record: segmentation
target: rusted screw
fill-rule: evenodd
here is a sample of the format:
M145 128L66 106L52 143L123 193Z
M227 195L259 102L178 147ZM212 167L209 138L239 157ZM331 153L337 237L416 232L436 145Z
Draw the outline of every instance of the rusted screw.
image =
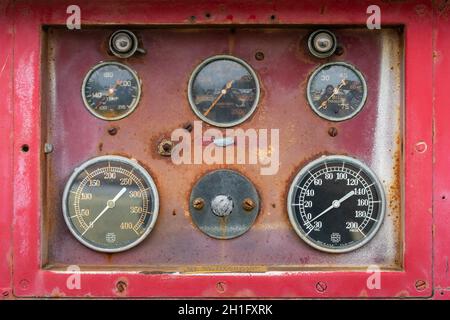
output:
M225 292L226 288L226 286L224 282L218 282L216 285L216 287L217 291L221 293Z
M344 48L341 46L337 46L335 52L336 55L341 56L344 52Z
M159 143L158 148L158 153L162 156L170 156L172 151L173 146L173 142L171 140L167 139L164 139Z
M333 127L331 127L330 129L329 127L328 134L332 137L336 137L338 133L338 132L337 128Z
M194 199L192 204L195 209L200 210L204 207L204 200L201 198L198 198Z
M255 53L255 59L259 61L260 61L264 60L265 56L263 52L259 51Z
M415 284L416 290L421 291L425 290L427 288L427 284L426 281L422 280L417 280Z
M116 285L116 288L119 293L123 293L127 288L127 283L123 281L118 281Z
M326 291L327 289L327 284L324 282L320 281L316 283L316 289L317 291L322 293Z
M112 136L116 135L118 131L119 130L115 127L112 127L108 129L108 133Z
M253 200L249 198L245 198L243 201L242 206L244 210L249 211L253 210L255 208L255 204Z
M191 123L187 123L182 127L189 132L191 132L193 128L193 127Z

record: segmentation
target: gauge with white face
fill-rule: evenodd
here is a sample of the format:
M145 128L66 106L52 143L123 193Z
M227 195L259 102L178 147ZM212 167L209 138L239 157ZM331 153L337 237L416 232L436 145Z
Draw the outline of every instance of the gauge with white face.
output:
M146 170L135 161L119 156L102 156L90 160L77 167L67 182L64 192L62 205L65 221L73 235L82 243L92 249L103 252L117 252L129 249L141 242L151 231L157 219L159 204L157 189L151 177Z
M288 211L290 220L296 232L305 242L318 250L335 253L340 253L354 250L364 245L372 239L382 224L385 212L385 200L384 189L377 177L372 170L360 161L346 156L325 156L311 162L298 173L291 186L288 197Z

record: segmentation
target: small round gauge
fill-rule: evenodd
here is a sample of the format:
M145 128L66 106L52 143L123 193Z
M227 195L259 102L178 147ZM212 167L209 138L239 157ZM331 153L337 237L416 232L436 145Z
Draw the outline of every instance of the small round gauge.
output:
M140 81L134 71L124 64L116 62L102 62L91 69L85 77L82 86L82 98L87 109L95 116L101 119L110 121L122 119L134 111L139 101L141 93Z
M324 156L306 165L296 176L290 188L288 198L288 211L290 220L296 232L306 243L319 250L334 253L341 253L354 250L364 245L372 239L382 224L385 212L385 200L384 189L375 174L364 164L358 160L345 156Z
M82 243L92 249L103 252L120 252L131 248L138 244L150 233L157 219L159 206L158 191L149 173L135 161L119 156L102 156L90 160L84 163L74 171L67 183L64 191L62 204L64 217L67 225L74 236Z
M188 94L189 102L196 115L204 121L215 126L222 127L229 127L237 125L245 121L252 115L256 108L259 100L260 88L257 76L253 70L247 63L242 60L232 56L221 55L209 58L200 64L194 71L190 79L188 89Z
M367 86L363 75L353 66L347 63L341 62L331 62L323 65L313 72L308 82L307 89L307 95L308 101L313 111L321 117L331 121L341 121L349 119L358 114L364 106L367 95Z

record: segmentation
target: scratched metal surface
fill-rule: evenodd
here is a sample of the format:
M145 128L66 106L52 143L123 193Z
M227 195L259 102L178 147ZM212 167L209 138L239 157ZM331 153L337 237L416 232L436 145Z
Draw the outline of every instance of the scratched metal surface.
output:
M397 269L402 267L402 97L403 54L402 33L397 29L384 28L377 31L362 29L334 29L339 40L344 46L344 54L323 60L313 58L307 53L305 40L311 29L305 28L252 29L238 28L207 29L147 28L137 29L148 52L145 56L129 58L125 62L137 71L142 81L142 98L135 112L125 119L108 123L92 116L83 105L80 89L84 75L99 61L118 60L105 52L105 41L112 29L84 29L75 33L53 27L44 32L48 50L43 53L43 79L48 85L43 87L44 140L54 145L54 152L44 157L44 179L43 264L51 269L75 264L95 269L132 269L151 272L218 272L249 271L363 268L374 263L383 268ZM197 119L189 106L186 91L190 74L203 59L218 54L231 54L243 59L253 67L261 81L261 99L256 113L238 128L280 129L280 168L275 176L260 176L260 165L173 165L169 157L161 157L157 152L158 141L169 138L173 130ZM369 244L351 253L336 255L319 252L305 244L295 233L289 222L286 207L287 192L293 177L304 164L323 154L343 154L357 157L374 169L385 187L387 198L387 215L379 232ZM63 220L61 198L65 183L76 166L94 156L116 154L135 158L148 170L154 179L160 195L160 213L154 230L140 245L126 252L114 254L97 253L85 247L72 237ZM205 173L220 168L235 169L254 182L261 199L261 210L253 227L243 235L233 240L219 240L210 238L198 230L191 221L188 201L192 186ZM331 61L346 61L358 67L366 77L368 88L368 99L363 111L350 121L332 123L317 117L307 104L305 89L309 74L319 65ZM265 58L261 62L255 59L256 51L263 51ZM332 138L328 133L330 126L338 129L338 135ZM112 126L119 131L114 137L107 133Z

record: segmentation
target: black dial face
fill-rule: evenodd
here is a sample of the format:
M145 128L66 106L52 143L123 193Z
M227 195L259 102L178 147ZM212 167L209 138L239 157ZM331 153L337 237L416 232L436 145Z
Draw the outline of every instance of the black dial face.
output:
M85 105L90 112L97 117L104 120L116 120L124 118L132 112L136 107L139 101L141 90L139 80L135 72L125 65L115 62L104 62L94 67L85 77L82 87L82 96Z
M153 180L145 170L135 162L123 157L113 156L102 156L88 161L75 170L68 182L65 189L63 199L63 208L65 221L75 237L85 245L95 250L106 252L115 252L127 250L142 241L152 229L158 214L158 194Z
M259 85L257 77L255 73L248 64L241 60L231 56L216 56L206 60L196 68L191 77L189 84L189 101L193 110L202 120L213 125L221 127L230 127L241 123L250 117L255 110L259 99Z
M333 121L341 121L349 119L355 116L361 110L365 103L367 94L367 88L364 78L361 73L352 66L348 64L340 62L336 62L323 65L316 70L312 75L309 80L307 88L307 95L308 101L312 109L321 117Z
M299 172L291 186L288 198L288 209L290 220L298 235L310 245L319 250L330 252L347 252L360 247L368 242L376 233L383 221L385 208L385 198L382 186L373 172L361 162L352 158L343 156L329 156L320 158L310 163Z

